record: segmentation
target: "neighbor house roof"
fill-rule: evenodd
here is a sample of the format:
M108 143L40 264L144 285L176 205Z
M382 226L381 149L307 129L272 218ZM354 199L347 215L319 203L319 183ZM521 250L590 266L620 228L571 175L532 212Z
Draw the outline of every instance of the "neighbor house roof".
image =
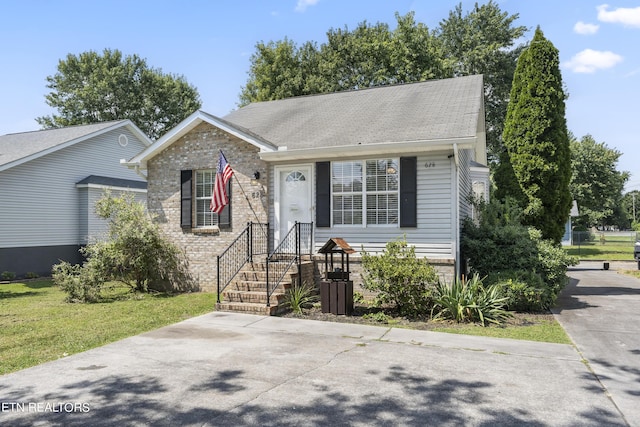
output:
M86 125L73 126L62 128L10 134L0 136L0 171L10 168L85 140L121 127L126 127L140 139L145 145L150 145L152 141L129 120L119 120Z

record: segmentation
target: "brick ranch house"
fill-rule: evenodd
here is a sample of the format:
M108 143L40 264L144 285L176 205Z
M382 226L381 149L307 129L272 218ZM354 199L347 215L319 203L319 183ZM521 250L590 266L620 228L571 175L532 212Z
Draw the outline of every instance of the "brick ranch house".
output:
M460 225L463 218L473 214L468 198L473 192L488 197L489 170L486 166L486 150L483 77L471 76L253 103L220 118L198 110L142 152L124 163L147 176L148 186L147 201L150 212L157 215L164 233L187 252L191 272L203 290L216 291L217 281L216 259L243 231L249 222L269 223L269 249L278 246L295 223L313 223L313 232L307 243L312 255L332 237L341 237L357 251L380 252L388 241L403 237L444 274L451 276L460 272ZM230 205L219 215L208 211L219 150L223 151L235 174L230 183ZM352 256L353 273L358 271L358 257Z

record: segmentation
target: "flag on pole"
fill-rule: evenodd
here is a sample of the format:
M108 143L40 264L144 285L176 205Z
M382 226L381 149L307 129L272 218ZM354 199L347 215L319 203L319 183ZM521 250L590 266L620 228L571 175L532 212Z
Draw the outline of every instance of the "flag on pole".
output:
M228 181L233 176L233 171L227 161L222 151L220 149L220 153L217 167L215 179L212 190L212 194L210 206L210 210L218 214L220 214L224 208L229 202L228 195L226 189Z

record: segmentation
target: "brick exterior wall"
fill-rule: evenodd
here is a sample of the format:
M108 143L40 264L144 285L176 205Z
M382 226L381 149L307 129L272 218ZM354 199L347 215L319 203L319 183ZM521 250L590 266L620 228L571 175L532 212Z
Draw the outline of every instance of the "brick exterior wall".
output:
M156 216L164 234L186 253L191 274L202 291L216 291L216 257L234 240L250 221L257 222L267 222L267 195L268 169L266 164L258 158L258 148L209 124L202 123L148 162L148 210ZM233 169L231 205L232 221L231 228L220 230L216 228L202 229L195 228L183 230L180 226L181 194L180 176L181 170L193 170L216 169L219 149L222 149L230 165ZM258 180L253 178L255 171L261 173ZM193 202L195 209L195 188Z

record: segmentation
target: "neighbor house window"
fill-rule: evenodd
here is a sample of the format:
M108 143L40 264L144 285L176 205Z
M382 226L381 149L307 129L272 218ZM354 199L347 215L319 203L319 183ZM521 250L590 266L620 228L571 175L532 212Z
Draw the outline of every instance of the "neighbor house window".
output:
M340 162L331 162L332 218L334 225L397 225L399 210L399 172L398 161L394 159L375 160Z
M196 178L195 182L196 202L196 211L195 215L196 219L196 227L204 227L213 226L218 224L218 215L210 210L210 205L211 201L213 184L215 179L215 170L199 170L195 172Z

